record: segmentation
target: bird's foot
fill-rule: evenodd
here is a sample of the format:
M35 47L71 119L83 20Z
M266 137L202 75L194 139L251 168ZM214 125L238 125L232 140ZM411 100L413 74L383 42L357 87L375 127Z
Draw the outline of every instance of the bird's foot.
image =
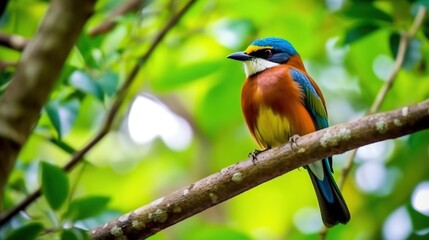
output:
M269 149L269 148L262 150L258 150L256 149L249 153L248 156L250 158L251 158L253 165L256 165L257 157L257 155L261 154L260 153L265 151Z
M289 138L289 142L292 149L293 148L295 144L296 147L298 147L298 143L297 142L300 137L298 134L295 134Z

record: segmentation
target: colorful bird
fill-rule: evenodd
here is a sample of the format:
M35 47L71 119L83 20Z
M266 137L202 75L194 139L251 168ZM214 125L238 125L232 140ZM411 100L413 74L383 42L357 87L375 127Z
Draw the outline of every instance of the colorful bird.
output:
M299 55L290 42L280 38L270 37L254 41L244 52L238 52L231 54L228 58L240 61L244 64L246 79L242 89L241 100L242 110L248 127L253 137L260 146L267 149L285 144L295 135L304 135L328 127L326 105L321 91L313 79L309 76ZM346 224L350 219L350 213L340 191L333 178L332 157L327 157L322 160L306 166L316 192L323 221L326 227L331 227L339 223Z

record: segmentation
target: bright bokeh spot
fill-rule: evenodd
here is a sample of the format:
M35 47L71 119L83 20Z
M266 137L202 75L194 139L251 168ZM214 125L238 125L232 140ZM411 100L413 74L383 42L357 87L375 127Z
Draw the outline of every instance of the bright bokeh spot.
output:
M361 147L357 152L357 158L361 161L374 161L383 162L387 160L389 158L393 151L394 147L394 145L392 141L385 141L381 142L378 142Z
M381 55L376 57L373 63L373 70L376 76L380 79L384 81L386 81L388 78L394 66L394 62L393 59L385 55Z
M335 11L340 10L344 3L344 0L326 0L326 4L328 9L331 11Z
M212 29L213 36L216 38L219 43L227 47L232 48L237 48L241 43L241 38L235 29L231 28L231 22L230 22L226 20L222 20L218 22L217 22Z
M322 228L323 224L320 216L320 212L318 208L314 208L306 207L301 209L295 214L294 219L295 226L302 232L306 234L310 234L318 232Z
M400 207L400 208L396 210L390 215L386 221L383 226L383 233L384 239L389 240L402 240L407 238L410 234L412 230L412 223L409 215L405 207Z
M383 188L385 185L387 174L387 170L383 163L375 162L366 162L358 167L356 171L356 181L360 189L364 191L369 193L376 192Z
M339 45L340 38L338 37L335 37L328 39L325 46L326 52L328 56L330 61L334 63L339 64L343 62L347 52L348 52L349 48L348 46L339 46L340 44Z
M188 122L168 109L163 103L149 95L140 95L133 101L128 117L128 129L131 139L138 144L147 144L156 139L157 137L161 138L168 147L174 150L183 150L189 145L192 139L192 130Z
M425 215L429 216L429 181L425 181L427 182L421 182L414 190L412 196L411 203L413 208L417 211Z

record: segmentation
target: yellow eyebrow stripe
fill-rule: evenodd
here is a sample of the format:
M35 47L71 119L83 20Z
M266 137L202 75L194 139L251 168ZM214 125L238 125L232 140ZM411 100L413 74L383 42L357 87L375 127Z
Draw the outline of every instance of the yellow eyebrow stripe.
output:
M274 47L268 46L259 46L251 45L243 52L247 54L254 52L255 52L262 49L271 49Z

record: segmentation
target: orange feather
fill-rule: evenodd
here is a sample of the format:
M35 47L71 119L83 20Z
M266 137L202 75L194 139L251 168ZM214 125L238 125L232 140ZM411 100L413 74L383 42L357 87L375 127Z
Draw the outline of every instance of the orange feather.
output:
M303 135L317 130L309 113L303 104L304 98L303 94L298 84L292 78L290 74L290 69L295 68L306 73L303 65L298 56L293 56L288 62L288 64L276 66L254 75L247 78L242 89L241 101L243 113L250 132L257 142L264 148L277 146L283 144L289 140L294 134ZM265 113L261 115L261 111L271 111L273 115L267 117L272 119L265 121L259 121ZM284 120L288 124L278 124L278 126L261 126L275 123L275 121ZM272 127L283 128L278 131L264 131L263 129ZM265 132L269 132L278 135L269 135ZM319 92L320 90L316 87Z

